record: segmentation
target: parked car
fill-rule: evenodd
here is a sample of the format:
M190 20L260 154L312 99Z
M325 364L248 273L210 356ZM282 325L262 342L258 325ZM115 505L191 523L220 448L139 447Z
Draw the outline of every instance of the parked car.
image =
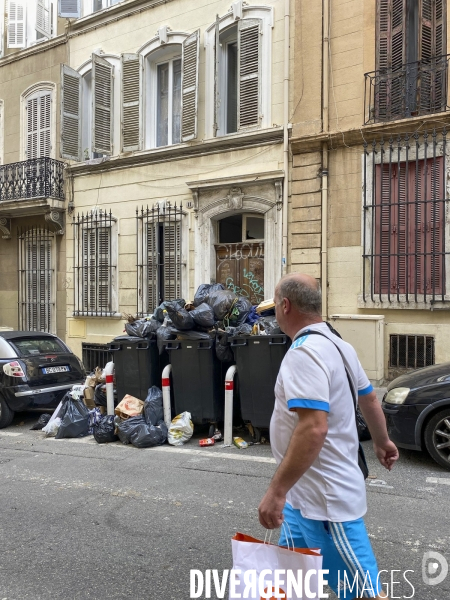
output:
M64 395L73 385L83 383L85 379L85 371L81 362L57 336L46 333L27 331L6 331L0 333L0 428L6 427L12 422L15 412L27 410L32 408L49 409L56 407Z
M440 465L450 470L450 362L423 368L399 377L390 383L382 403L384 413L386 417L390 437L399 447L414 450L421 450L426 449L434 460Z

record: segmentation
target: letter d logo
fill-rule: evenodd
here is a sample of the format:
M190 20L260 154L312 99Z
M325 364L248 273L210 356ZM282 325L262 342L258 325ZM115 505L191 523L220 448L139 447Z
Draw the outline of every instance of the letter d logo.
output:
M447 578L449 567L446 558L438 552L428 551L424 553L422 564L422 575L424 583L431 586L436 586L443 582Z

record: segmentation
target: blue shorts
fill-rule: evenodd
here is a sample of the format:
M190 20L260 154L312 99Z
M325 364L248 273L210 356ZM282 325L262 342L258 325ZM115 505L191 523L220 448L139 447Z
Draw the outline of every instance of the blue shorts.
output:
M354 598L376 598L382 590L377 564L365 526L363 519L338 523L314 520L304 518L299 510L286 503L284 510L284 521L287 526L282 528L279 546L292 546L291 534L295 548L320 548L323 558L323 569L330 572L323 578L328 579L328 585L339 598L350 600Z

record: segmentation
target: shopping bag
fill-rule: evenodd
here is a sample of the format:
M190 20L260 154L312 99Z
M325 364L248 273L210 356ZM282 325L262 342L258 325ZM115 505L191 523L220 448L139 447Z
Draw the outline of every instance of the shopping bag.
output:
M232 581L229 582L229 600L244 597L259 600L264 596L274 599L277 597L292 600L305 600L312 597L320 598L319 591L319 572L322 568L322 557L319 549L299 549L291 547L287 548L264 542L241 533L237 533L232 539L233 568L236 585L232 585ZM307 578L308 595L305 594L305 578ZM281 584L277 585L277 571ZM291 583L288 585L288 571Z
M144 406L144 402L134 397L127 394L117 406L115 409L115 415L119 416L122 419L127 419L131 417L140 416L143 412Z

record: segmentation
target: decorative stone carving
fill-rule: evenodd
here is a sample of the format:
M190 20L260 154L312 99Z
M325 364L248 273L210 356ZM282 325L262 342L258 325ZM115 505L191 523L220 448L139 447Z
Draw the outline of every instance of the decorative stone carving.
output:
M227 196L228 206L229 210L241 210L243 206L243 201L244 195L241 190L241 188L231 188Z
M11 239L11 218L1 217L0 220L0 231L5 235L1 235L3 239Z
M283 184L281 180L274 181L276 196L277 210L281 210L282 209L283 199Z
M56 234L61 235L64 233L65 221L64 212L56 210L52 210L51 212L45 214L45 220L49 223L50 227L54 230Z

